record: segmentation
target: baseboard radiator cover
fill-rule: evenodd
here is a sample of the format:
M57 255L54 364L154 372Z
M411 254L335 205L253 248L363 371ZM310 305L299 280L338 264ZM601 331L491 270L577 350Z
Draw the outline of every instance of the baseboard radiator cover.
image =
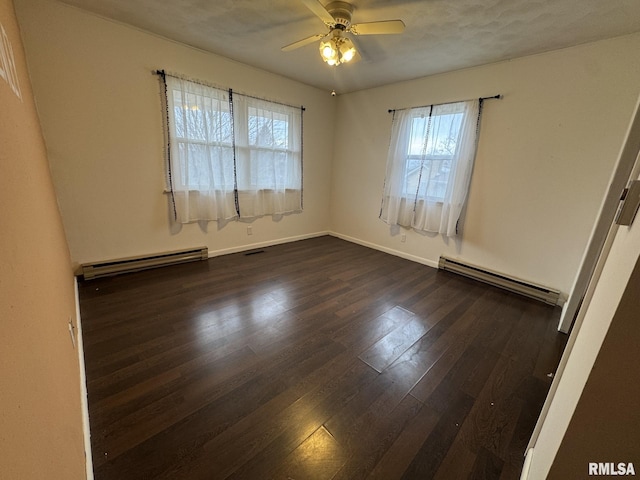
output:
M126 273L177 264L208 259L208 247L199 247L197 248L164 252L162 253L130 257L108 261L83 264L81 267L82 275L85 280L93 279L101 277Z
M441 256L439 260L439 269L452 272L516 293L553 305L558 305L560 298L560 292L554 289L532 283L467 263L462 261Z

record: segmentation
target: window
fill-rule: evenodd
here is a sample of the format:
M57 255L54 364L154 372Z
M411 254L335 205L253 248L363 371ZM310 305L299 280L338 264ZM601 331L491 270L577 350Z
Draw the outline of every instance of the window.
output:
M415 114L412 118L406 160L406 167L404 183L404 194L409 195L417 193L421 197L434 201L442 201L445 195L451 169L452 160L455 153L462 121L464 115L462 111L452 111L435 115Z
M190 88L172 89L173 136L172 142L178 155L173 187L179 190L198 190L212 185L218 188L234 188L233 157L233 128L227 92L194 84L186 84Z
M180 223L200 221L252 218L264 215L300 212L302 208L302 109L237 94L171 76L165 75L168 133L168 183L171 191L175 218Z
M290 143L289 132L289 120L288 115L268 110L249 107L248 112L248 131L247 146L251 160L250 164L254 166L252 173L245 181L258 188L270 189L279 184L284 185L288 183L286 169L289 155L293 153L289 148Z
M238 186L241 191L255 190L268 191L287 189L300 189L301 171L301 149L300 110L266 101L252 98L234 95L234 114L236 118L236 148L238 172Z
M458 220L466 198L475 154L476 136L479 114L479 101L461 102L395 111L392 127L392 135L387 160L387 169L380 218L387 223L429 232L437 232L449 236L457 235Z

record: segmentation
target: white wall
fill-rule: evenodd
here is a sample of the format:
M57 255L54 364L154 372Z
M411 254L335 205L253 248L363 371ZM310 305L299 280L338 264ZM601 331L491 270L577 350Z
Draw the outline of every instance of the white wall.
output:
M516 60L434 76L331 98L323 91L106 20L50 0L16 0L16 7L22 28L51 167L73 261L78 263L201 245L219 252L327 231L433 265L443 253L569 293L640 87L640 33ZM241 91L305 107L305 212L276 222L269 217L253 222L253 236L247 236L245 223L232 223L220 230L211 222L206 233L197 225L187 225L178 233L172 232L164 186L163 143L158 79L150 72L160 67ZM498 94L505 98L487 102L462 239L455 242L408 232L405 244L378 218L391 119L386 110Z
M626 290L630 285L630 278L640 257L640 224L637 218L631 227L618 227L613 244L604 264L602 273L595 286L592 299L587 306L581 325L575 326L560 364L557 377L552 388L553 394L545 405L546 416L542 418L539 433L530 452L530 467L523 477L532 480L546 479L591 373L595 368L601 372L616 366L598 364L598 356L613 321L623 322L621 316L629 314L628 309L623 313L618 314L620 301ZM627 392L605 390L601 389L601 397L604 402L609 395L623 395ZM610 340L608 348L625 348L638 358L638 351L619 344L612 344ZM556 459L565 470L572 458L560 458ZM634 383L635 373L626 372L628 381ZM612 433L605 428L602 432L603 438ZM637 145L638 132L637 125L633 136ZM622 456L619 461L635 461ZM601 458L588 460L595 462L608 460ZM553 478L558 478L557 471ZM588 468L585 463L584 472Z
M241 248L246 245L314 234L328 230L331 155L333 142L332 121L336 102L326 92L214 55L203 52L84 12L49 0L16 0L16 8L23 33L35 94L57 194L73 261L79 263L205 245L212 251ZM162 121L159 80L151 72L156 69L166 69L246 93L295 105L305 105L304 137L305 208L302 214L288 216L277 222L268 217L253 222L253 236L247 236L246 224L234 221L220 230L211 222L206 233L197 224L185 225L179 233L172 233L169 220L168 200L165 194Z
M341 235L432 264L445 254L528 280L569 292L615 162L640 89L640 33L511 61L434 76L345 95L339 97L332 186L331 229ZM408 230L406 243L401 243L400 235L391 236L389 227L378 219L392 116L389 109L460 100L497 94L503 94L505 99L486 101L478 152L461 242L445 242L442 237L429 237Z

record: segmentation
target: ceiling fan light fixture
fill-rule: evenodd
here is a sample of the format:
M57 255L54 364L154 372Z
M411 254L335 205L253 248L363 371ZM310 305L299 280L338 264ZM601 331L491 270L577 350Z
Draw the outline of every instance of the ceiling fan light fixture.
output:
M340 57L340 62L344 63L348 62L353 59L356 53L356 50L352 42L349 38L344 38L339 47Z
M357 60L360 58L352 40L345 35L364 35L395 34L402 33L406 25L400 20L385 20L356 24L352 24L352 16L354 12L354 6L346 1L331 1L325 6L318 0L300 0L329 28L329 32L324 34L319 33L282 47L282 51L290 51L302 47L320 39L319 52L324 62L331 66L335 66Z
M348 62L354 58L356 51L352 41L348 38L337 35L334 36L326 40L321 41L319 49L323 61L332 66L336 66Z
M330 65L335 65L339 63L339 59L338 48L334 39L333 38L328 40L320 42L320 53L323 60Z

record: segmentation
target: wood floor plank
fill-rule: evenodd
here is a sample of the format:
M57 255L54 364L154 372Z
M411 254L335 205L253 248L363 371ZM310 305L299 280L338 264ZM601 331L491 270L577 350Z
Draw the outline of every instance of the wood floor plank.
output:
M470 477L476 463L477 454L469 450L460 439L460 435L458 434L447 454L438 468L434 480L466 479Z
M471 474L469 478L471 480L499 480L503 469L504 463L500 458L485 449L481 449L478 455Z
M525 449L546 394L566 339L555 331L560 310L455 275L328 236L264 248L253 255L238 253L197 262L79 283L95 480L163 480L351 478L486 478L517 479Z
M412 318L405 323L398 325L386 335L359 356L359 358L380 373L396 360L424 335L428 328L418 319Z
M420 410L404 429L378 462L370 473L369 478L374 479L385 480L395 478L400 478L403 473L408 467L418 452L421 446L426 440L436 425L441 415L429 407L423 404Z
M241 466L237 462L242 459L248 460L265 449L274 438L295 434L293 442L281 456L283 458L320 425L304 420L315 411L351 395L366 378L373 378L371 369L358 362L346 363L352 360L349 356L341 353L328 360L325 365L309 374L253 410L249 411L230 426L228 414L236 414L241 408L237 406L248 400L242 396L234 398L234 402L212 402L204 408L149 439L112 462L117 471L135 467L137 458L148 458L154 460L137 467L139 474L146 471L150 478L199 478L209 478L212 471L229 475ZM192 460L186 466L180 460L187 453ZM343 375L337 374L347 368Z
M498 304L496 298L495 291L489 290L474 301L458 320L462 327L455 332L451 343L445 343L446 350L430 366L426 366L426 371L424 375L412 389L411 394L422 401L426 401L460 358L465 353L487 322L486 317L487 313L496 308Z
M393 410L387 414L381 416L373 405L353 423L346 436L340 440L340 444L348 456L347 460L332 480L345 480L365 478L371 473L386 451L393 445L400 434L414 419L423 405L413 397L405 396L401 403Z
M322 480L334 478L336 474L346 460L346 453L325 427L321 426L286 458L270 477L275 480L305 479L312 480Z
M104 435L98 434L98 440L111 458L115 458L122 453L170 427L176 423L195 414L205 407L216 412L209 417L215 431L221 432L234 421L274 396L286 387L283 376L295 376L302 372L309 361L306 350L322 345L314 354L326 360L343 349L340 345L325 339L318 338L291 349L281 356L266 370L262 370L257 362L247 367L241 365L237 366L238 372L220 371L220 378L201 371L188 384L157 401L149 404L130 415L121 418L112 424L112 428Z
M450 405L443 413L430 435L417 452L411 463L402 475L402 480L409 480L423 478L434 478L456 437L461 426L473 405L473 399L459 390L450 399Z
M535 377L545 382L550 383L555 374L558 363L557 359L561 357L566 341L566 335L558 335L557 324L549 311L538 313L542 318L547 328L541 345L540 350L533 373Z
M474 321L474 317L463 313L473 301L462 294L457 302L452 302L446 309L442 307L435 312L429 321L436 322L434 326L388 368L387 373L395 378L397 382L404 384L409 388L408 392L414 390L417 385L427 374L433 366L455 342L469 330Z
M287 456L289 452L296 448L307 436L305 428L317 428L325 423L334 413L339 410L364 387L377 378L375 371L361 362L357 362L356 370L364 369L365 371L361 373L362 377L359 381L354 381L346 387L336 392L316 405L310 410L306 412L306 418L296 418L296 422L290 425L286 431L273 441L268 443L264 449L245 463L229 477L234 479L255 478L267 478L279 460Z
M522 405L509 446L509 456L508 460L511 465L522 467L527 446L543 405L550 385L550 381L543 381L533 377L529 377L523 384L523 389L517 393L518 398L522 401Z
M377 316L372 320L370 313L363 315L354 315L348 323L341 322L339 328L334 330L329 333L331 338L351 349L358 354L370 347L394 329L410 320L414 315L410 312L396 305L382 314ZM321 331L326 333L326 327L323 327Z
M467 421L463 427L461 434L467 447L477 453L481 447L486 449L504 460L508 460L509 445L516 427L522 403L514 393L518 389L519 383L525 380L528 373L521 365L512 360L495 363L495 368L487 378L486 382L474 405Z

